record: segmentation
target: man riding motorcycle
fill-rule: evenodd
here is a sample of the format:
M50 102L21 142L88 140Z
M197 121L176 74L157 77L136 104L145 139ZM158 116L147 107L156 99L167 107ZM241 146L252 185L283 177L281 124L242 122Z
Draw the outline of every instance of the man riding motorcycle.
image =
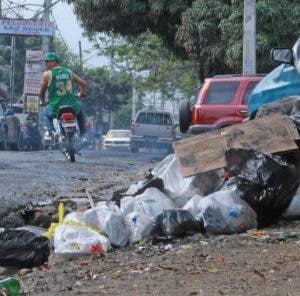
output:
M69 69L68 69L59 65L60 58L58 54L54 52L46 52L44 61L45 61L47 70L43 74L40 83L39 95L41 102L41 104L45 106L47 104L45 96L47 88L48 90L48 105L44 110L42 115L43 121L50 135L54 138L55 136L55 129L53 123L53 119L56 117L59 107L67 105L71 106L76 115L81 136L83 137L86 132L85 121L85 115L82 109L81 103L77 99L74 93L74 82L79 85L79 91L77 95L78 98L83 98L85 95L85 88L87 84L85 81ZM82 137L83 141L86 140Z

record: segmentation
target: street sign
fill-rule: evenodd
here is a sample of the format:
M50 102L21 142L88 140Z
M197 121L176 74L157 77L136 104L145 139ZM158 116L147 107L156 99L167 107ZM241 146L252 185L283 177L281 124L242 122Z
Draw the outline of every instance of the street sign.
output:
M53 36L54 34L54 23L49 21L37 21L22 19L0 19L0 35L25 35L48 36Z

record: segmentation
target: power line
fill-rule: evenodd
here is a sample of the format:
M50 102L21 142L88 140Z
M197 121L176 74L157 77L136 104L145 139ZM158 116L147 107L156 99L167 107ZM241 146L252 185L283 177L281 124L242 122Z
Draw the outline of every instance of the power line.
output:
M12 3L9 1L7 2L10 4L6 4L8 7L9 11L13 12L14 14L15 12L15 16L18 16L18 13L11 7Z
M53 3L43 10L33 16L31 19L35 18L41 14L42 13L43 13L55 5L62 0L57 0L57 1Z

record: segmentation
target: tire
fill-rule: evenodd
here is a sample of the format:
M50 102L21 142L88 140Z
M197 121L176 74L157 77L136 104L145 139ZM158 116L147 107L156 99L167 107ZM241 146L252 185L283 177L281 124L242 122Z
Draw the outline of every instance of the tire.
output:
M179 125L180 131L181 133L185 133L188 131L190 124L191 120L191 116L190 105L189 100L185 99L180 101L179 110Z
M75 162L75 152L73 142L73 133L67 133L66 136L67 152L69 156L69 160L72 162Z

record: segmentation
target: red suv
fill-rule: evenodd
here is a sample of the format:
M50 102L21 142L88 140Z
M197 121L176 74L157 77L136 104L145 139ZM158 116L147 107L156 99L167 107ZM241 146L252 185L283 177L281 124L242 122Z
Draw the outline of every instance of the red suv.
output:
M247 111L247 105L249 96L252 91L258 82L263 79L264 75L249 76L233 75L220 75L206 79L204 84L200 91L197 103L193 106L190 112L190 105L188 100L184 100L180 103L179 114L179 124L181 133L185 133L189 130L193 134L197 134L236 123L239 123L248 116Z

